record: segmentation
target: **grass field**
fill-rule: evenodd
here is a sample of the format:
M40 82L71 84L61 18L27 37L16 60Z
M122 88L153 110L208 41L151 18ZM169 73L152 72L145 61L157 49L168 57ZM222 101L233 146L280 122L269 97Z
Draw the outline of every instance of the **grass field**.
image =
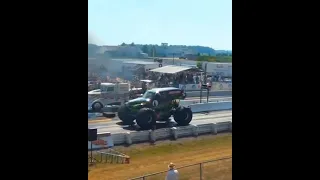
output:
M229 62L227 63L232 63L232 56L216 56L216 61L219 62L227 62L225 63Z
M158 172L167 170L167 165L171 162L175 163L178 168L185 165L193 164L218 158L227 157L232 155L232 133L226 133L219 135L212 136L214 135L201 136L197 138L188 138L180 139L177 141L166 141L158 142L154 145L146 144L141 144L133 145L130 147L118 147L115 149L132 157L129 164L108 164L104 163L98 164L89 168L88 179L91 180L122 180L144 175L145 174ZM232 180L232 159L219 161L203 164L203 180L211 180L215 179L224 180ZM199 169L200 169L199 165L180 169L178 169L181 180L199 180L200 173ZM148 180L164 180L166 173L161 174L145 178Z

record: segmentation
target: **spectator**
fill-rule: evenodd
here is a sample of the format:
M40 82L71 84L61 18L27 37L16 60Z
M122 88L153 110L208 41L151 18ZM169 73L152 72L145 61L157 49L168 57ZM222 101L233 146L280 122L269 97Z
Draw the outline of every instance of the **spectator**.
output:
M199 76L197 75L195 78L196 84L199 84L200 80Z
M170 163L168 167L169 169L168 174L167 172L166 180L178 180L178 175L179 175L178 171L174 168L176 166L172 163Z

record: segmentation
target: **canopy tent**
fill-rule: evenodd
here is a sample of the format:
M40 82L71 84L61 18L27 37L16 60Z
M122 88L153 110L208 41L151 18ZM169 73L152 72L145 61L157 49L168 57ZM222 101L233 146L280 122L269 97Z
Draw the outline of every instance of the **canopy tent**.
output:
M175 74L179 72L185 71L191 69L192 69L192 67L180 66L179 66L170 65L166 66L150 70L150 71L154 72L163 73L171 74Z
M142 82L148 83L152 83L154 81L150 80L139 80Z
M124 61L123 64L129 64L144 65L157 64L159 64L155 62L141 61Z
M198 68L193 67L187 71L199 73L204 72L203 70Z

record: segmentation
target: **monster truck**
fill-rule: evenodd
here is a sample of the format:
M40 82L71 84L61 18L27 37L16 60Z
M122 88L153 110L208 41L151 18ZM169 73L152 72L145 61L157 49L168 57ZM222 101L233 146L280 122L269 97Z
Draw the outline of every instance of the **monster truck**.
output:
M156 88L146 91L142 97L131 100L127 102L118 109L118 117L124 124L129 125L133 125L135 120L138 125L143 129L150 129L154 127L157 121L161 121L170 122L169 118L173 115L174 119L179 126L185 126L189 124L192 120L193 114L190 107L184 107L179 105L180 99L185 99L185 94L183 90L177 88L171 87L164 88Z

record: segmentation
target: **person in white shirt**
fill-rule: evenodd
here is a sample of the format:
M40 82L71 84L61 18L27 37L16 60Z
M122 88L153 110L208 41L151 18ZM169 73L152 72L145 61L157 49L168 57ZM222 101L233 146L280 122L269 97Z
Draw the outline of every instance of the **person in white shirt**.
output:
M172 163L171 162L168 166L169 169L165 180L178 180L178 176L179 174L177 170L175 169L175 165Z

